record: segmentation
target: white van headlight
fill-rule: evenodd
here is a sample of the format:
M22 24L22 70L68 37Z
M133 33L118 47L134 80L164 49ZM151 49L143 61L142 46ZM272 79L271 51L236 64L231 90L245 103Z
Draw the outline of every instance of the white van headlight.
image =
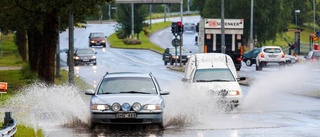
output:
M233 90L229 91L228 95L231 96L235 96L240 95L241 92L237 90Z

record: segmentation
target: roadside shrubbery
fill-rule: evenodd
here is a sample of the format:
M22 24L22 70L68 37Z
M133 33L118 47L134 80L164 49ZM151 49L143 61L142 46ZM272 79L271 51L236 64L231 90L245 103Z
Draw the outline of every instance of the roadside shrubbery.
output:
M139 45L143 43L139 40L135 39L125 38L124 40L123 38L123 43L127 45Z

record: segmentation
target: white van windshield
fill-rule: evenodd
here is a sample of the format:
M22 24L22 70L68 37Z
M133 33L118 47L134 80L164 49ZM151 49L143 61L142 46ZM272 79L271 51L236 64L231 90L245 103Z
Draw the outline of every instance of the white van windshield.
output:
M230 70L227 68L221 68L217 69L197 69L194 77L193 82L231 82L236 81Z

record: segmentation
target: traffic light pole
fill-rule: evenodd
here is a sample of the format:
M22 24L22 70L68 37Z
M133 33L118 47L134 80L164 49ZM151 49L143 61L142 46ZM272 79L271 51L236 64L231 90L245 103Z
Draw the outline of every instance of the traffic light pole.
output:
M181 29L182 31L180 33L180 57L179 55L180 59L180 67L182 67L182 58L181 60L182 55L181 57L182 53L183 39L183 24L182 26L183 20L183 0L181 0L180 4L180 8L181 14L180 13L181 21Z

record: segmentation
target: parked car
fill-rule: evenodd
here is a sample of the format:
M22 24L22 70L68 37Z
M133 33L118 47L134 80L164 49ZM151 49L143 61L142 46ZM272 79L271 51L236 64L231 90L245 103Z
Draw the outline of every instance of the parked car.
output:
M187 22L185 23L184 24L184 29L183 27L184 31L185 32L190 31L194 33L196 32L196 24L195 23Z
M184 66L190 57L191 51L188 52L186 49L182 48L181 53L181 58L180 55L180 47L177 47L177 51L175 47L169 47L171 48L166 48L165 52L163 53L163 57L164 65L167 65L168 61L169 62L171 66L172 65L177 62L178 63L180 63L180 59Z
M109 73L107 72L102 78L98 84L96 90L86 90L85 93L87 95L91 95L90 103L91 121L92 127L101 124L153 124L157 125L161 128L163 128L163 114L165 106L165 101L162 95L167 95L171 93L168 91L162 91L162 90L154 75L151 73L127 72L117 72Z
M261 51L256 58L256 69L257 71L261 71L263 67L267 66L267 64L272 63L281 65L285 65L286 64L286 60L285 55L282 50L281 47L277 46L263 46L261 49Z
M76 66L81 64L85 64L89 65L90 64L97 65L97 60L96 56L97 52L93 51L95 50L91 48L78 48L80 49L76 49L74 53L74 65Z
M255 48L249 51L244 53L243 62L246 62L244 63L248 66L253 66L251 65L256 64L256 59L257 55L261 52L261 48ZM294 64L298 62L299 62L298 58L292 55L285 54L286 64Z
M307 56L305 56L307 62L315 62L320 63L320 50L313 50L309 52Z
M89 47L96 46L101 46L106 47L106 40L107 36L105 36L103 32L91 32L89 36Z

